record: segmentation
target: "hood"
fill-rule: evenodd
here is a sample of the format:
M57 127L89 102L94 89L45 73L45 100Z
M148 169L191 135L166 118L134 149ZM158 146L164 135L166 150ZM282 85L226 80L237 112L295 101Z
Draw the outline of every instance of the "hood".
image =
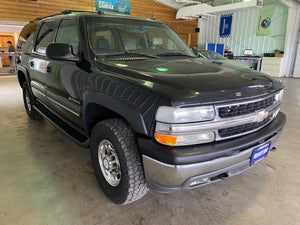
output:
M220 102L225 102L240 99L249 99L264 96L279 90L283 88L282 83L265 74L248 69L216 64L205 59L195 58L170 58L161 58L159 59L127 61L119 61L99 62L99 67L108 72L116 74L121 78L145 87L161 95L169 101L171 105L175 106L182 105L193 105L206 104Z

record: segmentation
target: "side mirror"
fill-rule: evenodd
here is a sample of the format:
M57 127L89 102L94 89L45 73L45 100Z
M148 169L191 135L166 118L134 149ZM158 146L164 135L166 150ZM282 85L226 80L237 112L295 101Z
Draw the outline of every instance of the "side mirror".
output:
M196 47L190 47L190 48L197 57L199 57L199 53Z
M79 62L79 58L73 55L72 52L72 46L67 44L61 43L51 43L53 44L49 44L46 50L46 54L49 59L62 60L68 61Z

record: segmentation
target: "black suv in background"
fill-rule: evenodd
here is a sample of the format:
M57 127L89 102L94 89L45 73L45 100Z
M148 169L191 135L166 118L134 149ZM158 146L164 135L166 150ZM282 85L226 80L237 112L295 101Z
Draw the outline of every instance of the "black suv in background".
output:
M221 66L205 59L198 58L173 30L166 25L157 21L126 16L106 15L100 12L77 12L65 11L59 14L36 19L25 26L20 35L18 43L19 61L17 66L19 83L23 89L23 96L25 108L29 117L34 120L46 118L69 137L82 146L90 148L92 164L98 181L105 194L117 204L126 204L137 200L146 194L149 188L161 192L168 192L193 188L233 176L249 168L267 155L269 151L275 150L274 145L278 140L285 122L285 115L279 111L282 98L282 83L262 73L233 66Z

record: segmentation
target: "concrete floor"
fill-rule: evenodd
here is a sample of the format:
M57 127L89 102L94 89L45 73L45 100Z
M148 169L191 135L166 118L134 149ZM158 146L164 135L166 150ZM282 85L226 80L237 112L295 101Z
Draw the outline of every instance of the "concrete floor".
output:
M293 225L300 224L300 119L299 115L300 105L300 79L285 79L286 85L282 110L287 116L287 123L283 136L277 145L278 151L270 153L268 157L254 167L242 174L225 181L218 182L204 187L183 192L168 194L161 194L150 192L138 202L125 206L118 206L109 201L99 187L91 167L89 151L78 146L71 141L47 121L38 122L29 120L23 107L21 88L19 87L15 76L0 77L0 225L98 225L102 224L125 225L189 224L222 225Z

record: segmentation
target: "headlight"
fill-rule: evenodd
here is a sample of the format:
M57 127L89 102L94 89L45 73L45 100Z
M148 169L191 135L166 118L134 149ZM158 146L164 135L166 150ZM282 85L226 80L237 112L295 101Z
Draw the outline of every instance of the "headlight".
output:
M215 137L215 133L212 131L207 131L193 132L192 129L194 129L194 123L197 122L213 120L215 117L215 110L213 106L188 107L186 108L177 108L164 106L160 106L157 112L156 117L156 121L155 138L158 142L166 145L175 146L182 146L198 144L202 143L206 143L214 141Z
M283 90L280 91L280 92L275 95L275 102L281 102L283 97Z
M212 120L215 118L215 111L213 106L188 107L186 108L177 108L164 106L160 106L158 109L156 116L156 120L161 122L170 123L181 123L196 122Z

